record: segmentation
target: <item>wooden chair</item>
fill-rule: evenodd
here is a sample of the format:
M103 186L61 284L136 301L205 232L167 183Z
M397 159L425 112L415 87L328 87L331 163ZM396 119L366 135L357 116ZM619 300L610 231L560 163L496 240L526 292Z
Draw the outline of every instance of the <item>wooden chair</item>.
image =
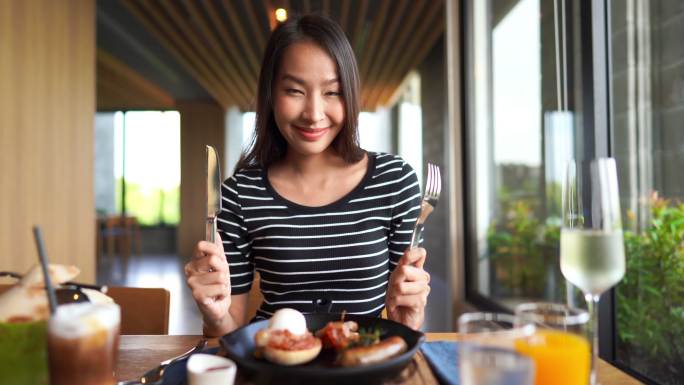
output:
M114 287L110 287L107 293L121 308L121 334L134 335L151 335L168 334L170 299L170 294L168 290L161 288Z
M152 288L118 287L109 287L107 294L121 307L121 318L120 333L131 335L159 335L168 334L170 299L170 294L168 290L161 288ZM0 284L0 294L10 288L11 284Z
M97 217L97 253L98 257L105 255L110 259L117 253L121 256L124 261L135 251L138 255L141 254L141 235L140 226L136 217L130 216L121 216L116 215L112 216Z

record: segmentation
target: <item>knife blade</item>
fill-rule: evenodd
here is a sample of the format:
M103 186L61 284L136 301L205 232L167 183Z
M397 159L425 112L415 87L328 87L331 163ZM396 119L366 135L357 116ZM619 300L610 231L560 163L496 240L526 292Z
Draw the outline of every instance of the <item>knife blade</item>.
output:
M218 156L213 146L206 145L207 163L206 173L207 179L207 190L206 195L207 199L206 214L206 235L205 239L214 243L217 224L216 221L217 217L221 210L221 178Z

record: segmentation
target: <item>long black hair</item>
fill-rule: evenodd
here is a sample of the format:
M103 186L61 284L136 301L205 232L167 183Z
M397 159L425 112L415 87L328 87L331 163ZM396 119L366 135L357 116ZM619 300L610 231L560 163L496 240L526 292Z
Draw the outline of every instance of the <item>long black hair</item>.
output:
M345 118L341 130L331 144L338 154L349 164L362 160L363 152L359 145L358 126L360 82L357 64L353 50L340 26L330 19L320 15L306 15L289 19L275 28L268 41L263 58L258 82L255 130L249 147L242 155L236 166L235 171L245 168L266 168L286 155L287 143L276 125L273 109L273 86L280 64L282 56L286 48L294 43L308 41L315 43L327 52L336 63L345 109Z

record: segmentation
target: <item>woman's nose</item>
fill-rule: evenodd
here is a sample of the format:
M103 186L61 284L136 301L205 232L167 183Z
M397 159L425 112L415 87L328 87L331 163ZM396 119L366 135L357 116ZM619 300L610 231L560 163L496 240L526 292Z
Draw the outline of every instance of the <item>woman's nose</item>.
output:
M316 123L324 119L325 115L324 110L324 104L323 100L319 97L313 95L309 97L308 96L304 110L302 112L302 118L310 123Z

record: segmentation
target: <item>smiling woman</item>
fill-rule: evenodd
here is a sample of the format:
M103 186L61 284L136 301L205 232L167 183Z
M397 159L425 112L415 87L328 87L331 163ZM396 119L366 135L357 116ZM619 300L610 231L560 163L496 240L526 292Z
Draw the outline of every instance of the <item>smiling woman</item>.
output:
M221 243L198 242L192 261L185 268L189 286L204 318L205 335L225 334L246 322L248 297L255 271L260 272L260 289L264 297L255 319L268 318L281 308L290 307L304 313L347 313L379 316L386 306L390 318L417 330L423 323L429 286L429 274L423 269L425 250L421 248L408 249L413 225L419 212L420 194L417 177L411 166L398 156L364 151L358 144L359 78L353 51L340 27L327 18L310 15L288 20L275 29L266 47L259 80L256 115L256 127L253 143L239 161L235 173L222 184L224 207L218 218Z

